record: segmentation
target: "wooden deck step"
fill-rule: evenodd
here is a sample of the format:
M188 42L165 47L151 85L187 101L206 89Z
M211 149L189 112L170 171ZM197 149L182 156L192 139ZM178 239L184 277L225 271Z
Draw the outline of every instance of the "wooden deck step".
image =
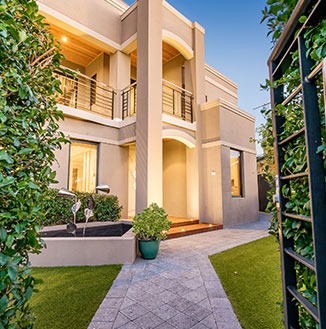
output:
M181 237L184 236L201 233L217 230L222 229L224 225L222 225L202 223L200 224L195 224L180 226L175 227L171 227L167 234L168 239Z
M172 220L171 228L174 227L184 226L196 224L199 224L199 220L197 219L192 219L177 217L169 216L168 218L171 222Z

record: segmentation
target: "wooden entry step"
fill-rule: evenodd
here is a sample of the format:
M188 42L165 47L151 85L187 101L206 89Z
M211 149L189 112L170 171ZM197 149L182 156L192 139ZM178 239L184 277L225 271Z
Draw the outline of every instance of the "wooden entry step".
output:
M207 232L222 229L223 225L203 223L199 223L199 220L193 220L181 218L169 217L169 218L172 222L171 227L167 234L167 239L176 238L184 236L190 235Z
M168 218L171 222L172 220L171 228L175 227L184 226L195 224L199 224L199 220L197 219L192 219L177 217L169 216Z

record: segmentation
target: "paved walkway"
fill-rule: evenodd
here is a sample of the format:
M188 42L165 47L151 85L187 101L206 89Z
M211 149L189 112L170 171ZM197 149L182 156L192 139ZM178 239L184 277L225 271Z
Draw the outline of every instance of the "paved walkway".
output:
M172 328L199 329L240 329L241 327L234 313L230 303L212 266L207 256L267 236L268 220L269 216L261 212L259 221L254 223L201 234L174 239L161 242L159 254L156 260L144 260L138 257L133 265L124 265L122 269L89 325L88 329L108 329L112 328L133 329L147 328L168 329Z

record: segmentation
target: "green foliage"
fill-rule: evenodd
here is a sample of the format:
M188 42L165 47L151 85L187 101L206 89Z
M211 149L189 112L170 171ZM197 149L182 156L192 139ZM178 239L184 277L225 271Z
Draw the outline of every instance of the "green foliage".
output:
M243 329L255 329L259 328L268 329L279 329L283 328L282 317L282 312L277 304L281 299L281 283L280 260L277 243L273 237L268 237L213 255L209 257L212 264L230 300Z
M87 201L91 195L95 201L94 216L89 219L89 221L116 221L121 218L122 205L120 207L117 196L102 194L93 194L85 192L74 192L81 202L81 206L77 214L76 222L85 222L84 210L86 206ZM49 189L49 194L50 198L47 200L45 205L46 217L42 224L45 225L55 225L67 223L69 220L72 221L73 215L71 211L71 208L74 202L74 197L58 197L58 189Z
M311 216L309 184L307 177L303 177L295 179L284 185L281 192L286 201L285 206L285 212ZM314 259L311 223L301 221L288 217L283 223L282 232L286 238L292 239L295 251L308 259ZM263 11L263 21L267 19L269 32L272 36L272 42L276 42L280 36L292 12L296 1L268 1L267 6ZM286 106L278 104L275 108L275 114L283 118L282 134L278 139L283 140L295 132L300 130L304 125L302 102L302 95L300 91ZM284 164L280 169L282 176L307 171L307 161L305 139L303 135L282 148L284 155ZM306 26L303 35L307 49L306 56L311 58L316 66L326 55L326 18L314 26ZM281 87L285 99L300 85L299 56L297 50L290 54L290 64L284 72L281 78L272 84L268 79L263 87L264 89ZM316 305L316 278L314 272L297 263L296 266L297 288L312 304ZM326 169L326 149L325 110L322 74L316 77L316 83L320 113L320 124L322 131L323 144L317 150L323 155L325 171ZM271 111L269 111L267 123L259 129L266 144L262 144L267 159L271 159L273 152L273 139L271 135L272 130ZM318 328L318 325L303 308L299 305L299 319L301 328ZM276 236L279 229L275 211L270 229ZM306 23L306 15L298 19L301 24ZM266 171L267 177L275 173Z
M261 22L266 21L268 30L269 30L268 35L271 35L272 39L272 43L276 43L280 36L283 30L291 15L294 8L297 3L297 0L268 0L267 5L262 11L263 16Z
M52 74L54 70L59 68L61 56L58 49L43 22L43 17L39 15L36 3L32 0L1 0L0 5L0 151L0 277L0 328L31 328L33 319L28 302L32 294L34 280L30 275L28 253L39 253L43 246L37 236L37 231L44 217L44 202L47 198L48 185L55 182L55 172L50 168L55 158L53 151L60 148L60 143L65 141L63 134L57 132L59 119L63 118L62 112L56 108L55 94L60 90L60 83Z
M168 220L168 216L163 208L159 207L156 203L152 203L149 207L145 209L140 213L135 216L132 224L133 226L133 231L139 239L144 240L156 240L165 239L167 231L170 229L171 221Z
M92 266L82 267L78 266L68 267L32 268L32 273L36 280L36 285L37 290L33 295L31 299L31 305L35 314L36 319L34 329L61 329L65 328L74 329L86 329L88 325L113 282L119 273L122 265L107 265L105 266Z

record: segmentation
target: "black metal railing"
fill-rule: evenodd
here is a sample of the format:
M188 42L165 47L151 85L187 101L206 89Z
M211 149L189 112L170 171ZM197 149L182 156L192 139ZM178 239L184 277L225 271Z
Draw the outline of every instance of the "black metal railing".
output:
M164 113L180 118L185 121L193 123L193 96L191 92L172 83L165 80L163 80L162 93L162 109Z
M192 93L185 89L184 89L165 80L163 80L162 93L162 109L163 113L174 116L180 118L185 121L189 122L193 122L193 98ZM137 83L135 82L126 88L121 92L122 102L122 119L132 116L136 114L137 104Z
M58 94L57 101L60 104L85 111L93 112L104 116L113 119L114 115L114 101L115 93L114 89L101 82L100 82L85 75L67 68L63 68L63 70L55 73L60 81L61 85L62 94Z
M122 90L121 94L122 100L122 119L132 116L136 114L137 96L137 83L135 82L129 86L123 90Z

